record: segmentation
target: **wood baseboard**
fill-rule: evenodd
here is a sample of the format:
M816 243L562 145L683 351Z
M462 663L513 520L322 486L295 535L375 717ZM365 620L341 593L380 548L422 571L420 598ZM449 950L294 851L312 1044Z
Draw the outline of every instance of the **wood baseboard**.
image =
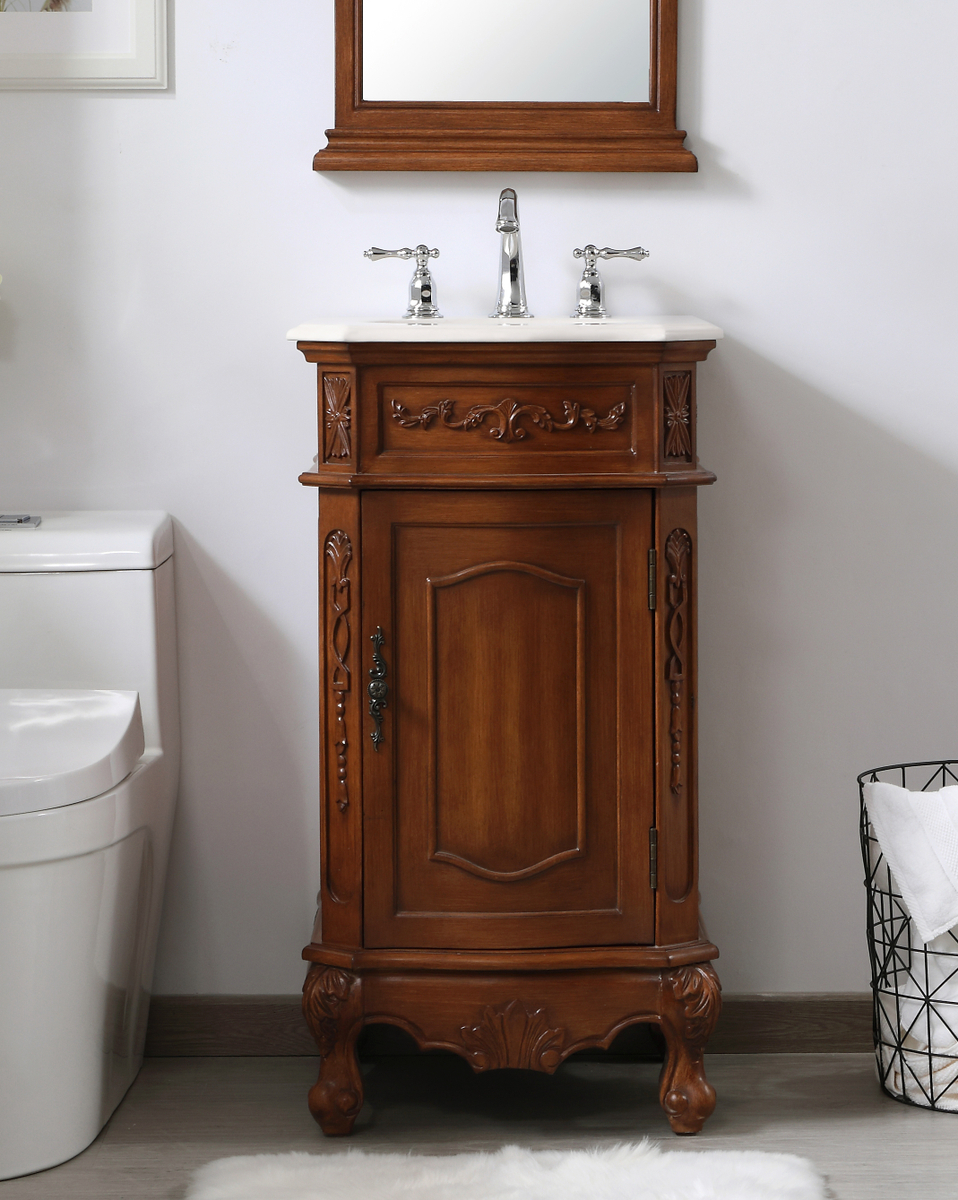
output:
M723 998L723 1006L716 1029L706 1049L711 1053L831 1053L870 1052L874 1049L872 1034L872 997L870 993L784 993L778 994L728 995Z
M192 1056L282 1056L313 1055L317 1053L315 1043L302 1015L300 995L210 995L152 996L146 1038L145 1054L149 1057Z
M202 996L156 996L152 998L145 1051L147 1056L284 1056L315 1055L316 1047L302 1016L299 995L210 995ZM789 993L725 996L720 1020L707 1048L709 1053L806 1053L867 1052L872 1050L872 1001L869 993ZM361 1055L368 1057L414 1052L414 1044L400 1031L387 1026L372 1026L362 1034ZM626 1030L609 1051L622 1057L645 1058L659 1055L659 1045L646 1026Z

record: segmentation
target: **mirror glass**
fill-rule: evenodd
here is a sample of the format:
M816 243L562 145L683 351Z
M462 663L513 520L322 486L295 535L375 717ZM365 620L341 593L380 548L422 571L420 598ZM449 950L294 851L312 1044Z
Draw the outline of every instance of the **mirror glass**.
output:
M642 103L650 101L650 0L513 0L493 4L486 0L362 0L362 96L365 101L437 102L546 102Z

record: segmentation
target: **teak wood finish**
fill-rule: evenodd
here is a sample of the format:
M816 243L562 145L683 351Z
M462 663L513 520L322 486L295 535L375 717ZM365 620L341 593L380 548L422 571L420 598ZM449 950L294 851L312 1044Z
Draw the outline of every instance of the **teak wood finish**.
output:
M320 488L321 887L303 1007L323 1060L309 1106L326 1134L348 1134L364 1095L354 1047L363 1024L392 1023L408 1031L420 1047L453 1049L478 1070L520 1066L550 1072L577 1049L606 1046L630 1023L655 1023L667 1042L660 1097L675 1132L697 1133L716 1102L703 1070L701 1052L718 1015L721 991L711 963L718 950L700 934L697 886L695 489L715 477L699 466L695 442L695 369L715 342L475 344L297 343L318 370L320 444L316 468L300 481Z
M327 130L328 145L314 156L314 170L480 171L499 170L624 172L697 171L697 159L684 145L685 132L676 128L677 0L651 0L650 43L650 101L643 103L513 103L364 101L362 97L362 0L336 0L336 97L335 128Z

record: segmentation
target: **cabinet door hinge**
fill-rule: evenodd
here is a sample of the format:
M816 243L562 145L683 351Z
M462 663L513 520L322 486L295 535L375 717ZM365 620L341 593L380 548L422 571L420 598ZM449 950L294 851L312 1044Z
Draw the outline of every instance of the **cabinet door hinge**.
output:
M650 886L651 890L657 890L657 828L651 827L649 831L650 871Z
M649 609L654 611L656 608L656 602L657 578L656 565L657 555L656 550L653 548L648 551L648 605Z

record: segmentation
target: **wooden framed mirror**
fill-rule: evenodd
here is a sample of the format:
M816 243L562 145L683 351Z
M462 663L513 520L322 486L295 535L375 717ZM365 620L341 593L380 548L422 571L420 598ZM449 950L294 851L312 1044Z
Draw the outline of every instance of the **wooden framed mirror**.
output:
M685 132L675 128L678 0L525 0L511 0L506 6L475 0L336 0L336 125L327 131L328 145L313 158L315 170L478 171L500 170L640 172L697 170L697 159L684 145Z

